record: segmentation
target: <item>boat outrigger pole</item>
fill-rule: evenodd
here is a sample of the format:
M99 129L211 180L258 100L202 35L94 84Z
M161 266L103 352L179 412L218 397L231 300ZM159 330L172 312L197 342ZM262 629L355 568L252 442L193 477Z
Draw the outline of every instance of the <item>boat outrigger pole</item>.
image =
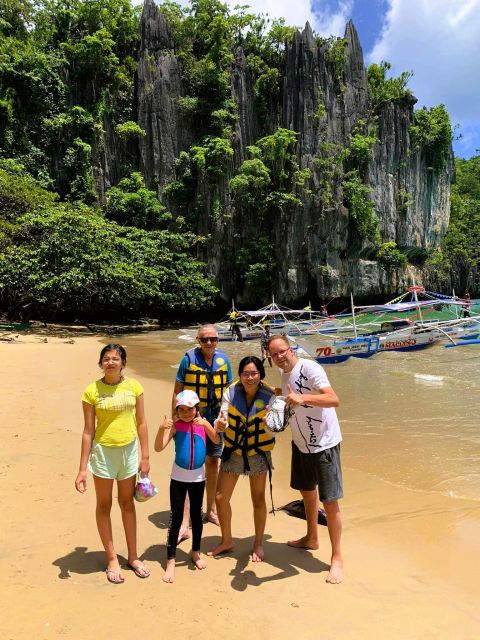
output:
M418 298L417 291L424 291L424 287L417 287L415 283L415 279L412 273L412 280L413 284L411 288L410 286L410 291L413 292L416 305L417 309L417 313L419 318L420 324L423 325L423 320L419 303Z
M353 301L353 294L351 291L351 302L352 318L354 334L355 339L357 339L357 334L355 318L355 309Z

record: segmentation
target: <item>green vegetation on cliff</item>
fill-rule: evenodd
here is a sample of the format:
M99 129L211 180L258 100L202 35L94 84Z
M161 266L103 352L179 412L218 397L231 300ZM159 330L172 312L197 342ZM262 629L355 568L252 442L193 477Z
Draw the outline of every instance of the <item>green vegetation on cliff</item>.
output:
M418 148L424 148L426 155L427 165L436 171L441 171L445 166L450 152L452 137L452 130L449 115L444 105L439 105L428 110L427 108L420 109L415 112L415 124L410 127L410 131L412 136L414 145Z
M456 180L452 188L450 225L439 249L432 252L426 263L431 279L441 286L453 286L459 295L477 286L480 269L480 155L467 160L458 158L455 163L456 173Z

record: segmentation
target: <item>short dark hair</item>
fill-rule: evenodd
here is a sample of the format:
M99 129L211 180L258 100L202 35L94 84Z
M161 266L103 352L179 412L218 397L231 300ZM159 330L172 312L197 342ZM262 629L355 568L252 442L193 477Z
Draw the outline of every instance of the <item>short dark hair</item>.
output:
M262 381L265 377L265 369L261 359L256 356L245 356L240 362L238 368L238 375L241 375L245 367L249 364L254 364L258 370L260 374L260 378Z
M101 366L102 365L102 361L106 353L110 351L116 351L121 358L123 366L125 366L127 361L127 356L125 348L121 345L117 343L110 343L101 350L98 364Z

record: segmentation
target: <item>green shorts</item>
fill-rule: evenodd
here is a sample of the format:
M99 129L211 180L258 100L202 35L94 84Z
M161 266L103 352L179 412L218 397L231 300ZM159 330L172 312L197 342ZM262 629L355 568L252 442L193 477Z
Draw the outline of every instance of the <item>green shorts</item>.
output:
M92 474L98 477L103 478L121 480L129 478L137 473L138 469L138 449L137 438L133 441L126 445L118 447L112 447L104 446L94 441L92 447L88 467Z

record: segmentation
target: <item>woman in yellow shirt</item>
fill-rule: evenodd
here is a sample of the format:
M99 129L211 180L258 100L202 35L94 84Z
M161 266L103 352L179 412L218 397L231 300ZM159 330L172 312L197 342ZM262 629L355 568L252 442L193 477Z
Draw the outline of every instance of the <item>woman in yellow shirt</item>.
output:
M120 344L109 344L101 350L99 364L104 376L87 387L82 396L84 423L79 470L75 482L76 489L81 493L85 493L87 486L87 465L93 475L96 497L96 520L99 534L105 550L107 564L106 573L108 581L117 584L125 581L113 543L111 516L113 482L117 480L118 498L128 549L128 565L139 578L147 578L150 573L148 567L137 558L136 513L133 499L137 470L144 476L149 474L148 435L144 409L143 388L136 380L124 377L122 371L126 364L126 351ZM138 452L137 435L142 456L138 464Z

